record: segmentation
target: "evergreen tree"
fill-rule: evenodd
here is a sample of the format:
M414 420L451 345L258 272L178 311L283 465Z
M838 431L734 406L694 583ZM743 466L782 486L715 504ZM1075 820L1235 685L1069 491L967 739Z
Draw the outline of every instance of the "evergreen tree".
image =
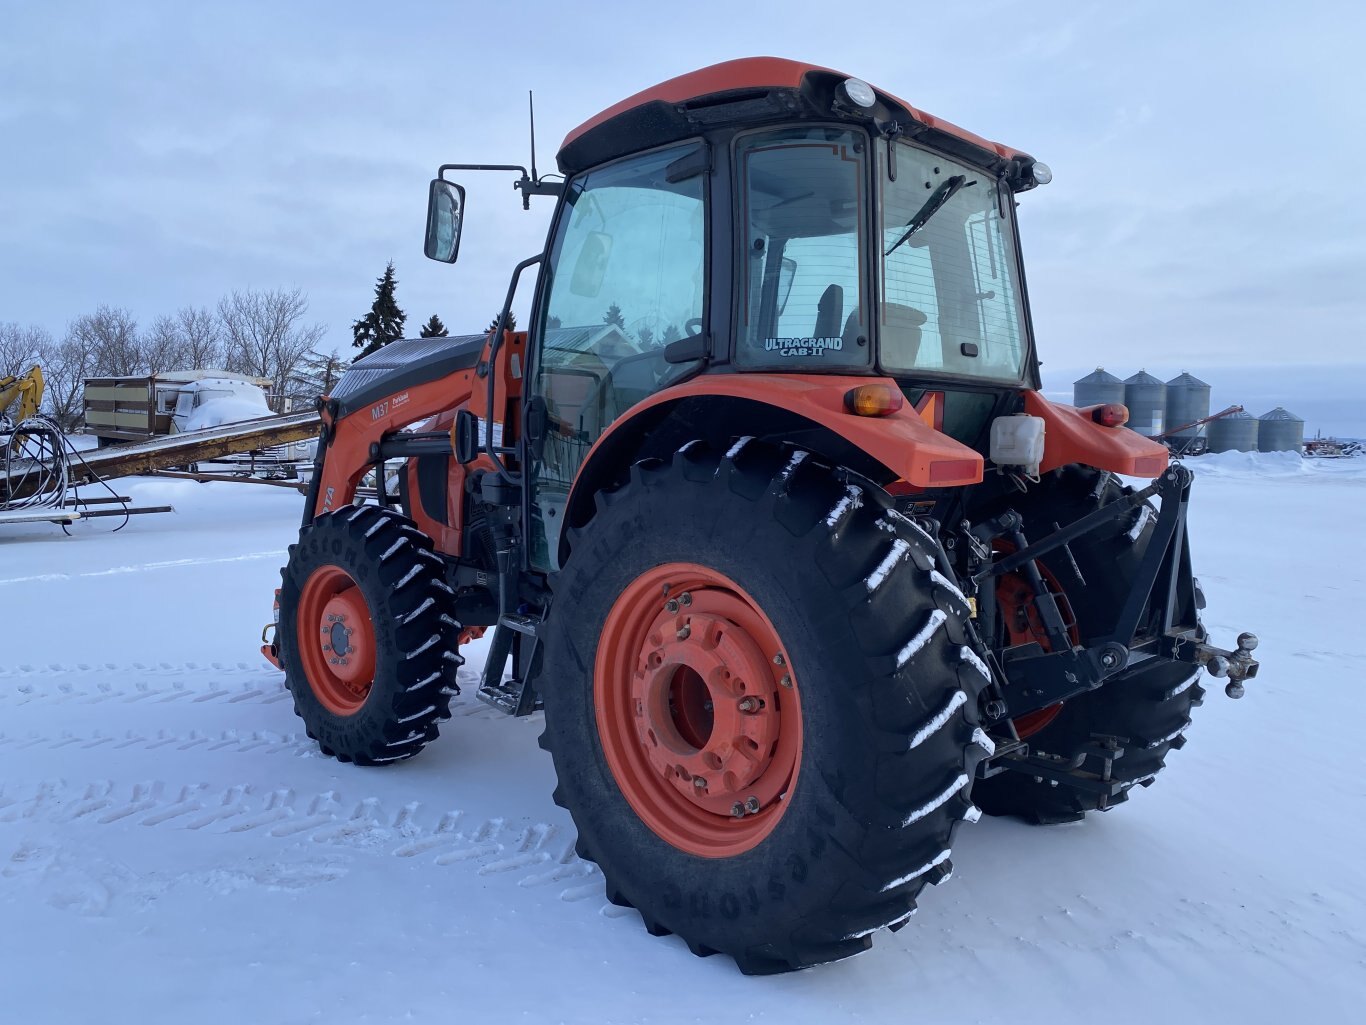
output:
M382 277L377 281L374 300L370 312L353 324L354 347L362 350L357 360L402 337L406 314L398 307L395 297L396 281L393 262L389 261Z
M645 326L640 328L638 333L638 337L642 347L646 349L651 348L654 343L654 334L651 328Z
M625 323L624 316L621 309L617 303L613 302L608 309L603 318L604 324L614 325L624 331L625 327Z
M517 324L515 314L510 311L508 317L505 329L508 331L515 331ZM499 315L495 315L486 329L486 333L492 333L497 327L501 311Z
M424 338L433 337L444 337L448 336L448 330L437 315L433 314L428 321L420 330L419 336Z

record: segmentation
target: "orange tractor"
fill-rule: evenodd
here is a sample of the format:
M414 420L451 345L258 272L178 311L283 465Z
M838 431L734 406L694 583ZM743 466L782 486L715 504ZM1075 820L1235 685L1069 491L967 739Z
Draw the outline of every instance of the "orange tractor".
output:
M320 405L324 425L304 521L284 571L271 656L283 668L299 714L326 754L368 766L412 757L436 736L456 689L462 642L493 629L477 697L518 716L540 709L559 781L553 796L575 819L580 854L602 867L609 900L638 909L650 933L678 933L696 954L728 953L745 973L781 973L864 951L876 930L904 925L923 886L947 879L957 827L983 812L1057 823L1121 803L1183 744L1202 669L1226 678L1233 697L1256 671L1251 633L1229 651L1207 644L1184 528L1191 475L1159 445L1126 428L1124 406L1076 409L1043 399L1016 229L1016 197L1051 178L1031 155L978 137L850 76L791 61L757 57L714 66L661 83L598 114L566 137L553 182L515 165L444 165L430 187L426 255L455 262L466 195L448 171L516 170L523 201L549 195L556 203L545 251L517 266L500 318L488 335L398 341L355 363ZM507 330L521 273L537 267L529 331ZM373 472L379 500L362 503L357 488Z

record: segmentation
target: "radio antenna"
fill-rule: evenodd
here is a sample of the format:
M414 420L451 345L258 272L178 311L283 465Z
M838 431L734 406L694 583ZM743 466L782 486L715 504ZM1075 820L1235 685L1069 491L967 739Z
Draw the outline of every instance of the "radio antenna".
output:
M530 137L531 147L531 177L534 182L538 181L538 175L536 166L534 108L534 95L533 91L529 90Z

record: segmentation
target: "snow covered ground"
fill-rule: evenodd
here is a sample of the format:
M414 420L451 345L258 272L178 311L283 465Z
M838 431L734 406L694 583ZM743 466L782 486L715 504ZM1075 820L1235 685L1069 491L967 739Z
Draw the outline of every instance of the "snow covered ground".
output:
M911 925L849 962L781 978L744 979L727 958L694 959L679 940L649 938L635 913L606 905L600 874L573 855L573 823L551 803L551 761L536 748L540 719L507 720L472 699L478 649L463 672L467 686L440 741L416 760L384 769L357 769L322 758L304 735L277 673L256 652L284 551L298 524L298 495L264 487L146 480L123 483L139 504L174 504L176 514L74 525L72 538L47 525L0 527L0 1014L4 1022L715 1022L1215 1022L1357 1021L1366 997L1366 782L1353 724L1363 711L1366 459L1332 462L1234 454L1195 459L1194 548L1217 642L1250 628L1261 636L1262 675L1235 704L1214 687L1166 775L1115 812L1054 829L988 819L962 833L951 882L925 895Z

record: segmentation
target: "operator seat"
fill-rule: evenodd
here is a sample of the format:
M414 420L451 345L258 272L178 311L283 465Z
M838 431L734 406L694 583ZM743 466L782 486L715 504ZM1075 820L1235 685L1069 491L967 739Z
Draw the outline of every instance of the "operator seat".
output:
M924 313L913 307L895 303L884 303L882 310L881 359L884 364L900 368L915 367L922 339L922 328L928 318Z
M843 290L841 286L832 283L825 289L818 303L817 317L813 331L813 335L818 338L827 338L839 335L839 328L843 315Z

